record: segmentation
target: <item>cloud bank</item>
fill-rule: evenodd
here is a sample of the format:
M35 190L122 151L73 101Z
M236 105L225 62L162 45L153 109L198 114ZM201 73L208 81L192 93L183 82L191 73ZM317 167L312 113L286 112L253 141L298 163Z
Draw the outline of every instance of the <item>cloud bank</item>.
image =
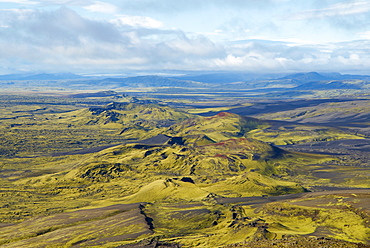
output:
M120 6L96 1L86 1L85 4L74 2L87 12L107 14L111 18L95 18L82 15L70 7L59 7L55 9L0 9L0 73L26 71L66 71L86 73L97 72L123 72L129 70L238 70L259 72L328 71L348 72L353 71L365 71L370 69L370 50L369 31L358 31L363 40L319 43L302 42L298 39L268 39L254 32L254 25L267 33L281 27L279 23L267 20L265 26L259 21L238 17L227 20L211 34L199 32L187 32L180 29L171 27L163 21L149 16L121 14L120 8L127 7L134 8L135 1L122 1ZM332 13L340 13L346 16L354 13L359 14L360 6L370 8L364 1L351 1L346 3L330 5L326 8L305 10L289 16L292 21L299 21L320 18L339 18ZM241 6L247 1L230 1L216 0L212 4ZM276 4L284 0L255 1L255 8L259 8L262 2ZM156 5L156 8L178 8L170 4L166 6ZM33 4L33 1L16 0L25 4ZM216 36L222 37L233 36L231 40L224 38L215 39ZM155 1L145 0L149 4ZM68 2L60 0L61 4ZM277 20L282 16L276 15Z

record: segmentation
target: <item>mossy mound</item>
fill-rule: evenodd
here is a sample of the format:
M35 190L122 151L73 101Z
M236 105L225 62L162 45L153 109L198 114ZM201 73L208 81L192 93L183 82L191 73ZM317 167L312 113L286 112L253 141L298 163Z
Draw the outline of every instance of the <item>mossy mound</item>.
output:
M276 158L282 155L284 152L283 150L258 140L249 138L240 138L236 139L231 139L216 143L203 146L198 148L200 150L208 154L213 155L217 157L225 157L233 155L237 155L246 156L251 160L257 160L271 158Z
M197 201L200 201L204 198L210 193L202 189L194 183L189 182L185 182L179 178L173 179L169 178L165 180L158 180L148 184L140 189L138 192L123 199L123 201L127 203L146 202L155 202L159 201L174 202Z
M146 181L146 185L137 193L141 196L135 196L128 202L135 202L134 198L141 199L136 202L169 199L198 200L210 193L219 194L225 196L249 196L265 194L271 195L304 192L303 188L296 184L272 178L268 176L277 170L273 165L281 163L287 159L285 155L289 153L258 140L242 138L238 139L232 139L217 143L201 146L189 146L176 144L168 144L169 136L160 136L168 139L164 145L140 144L142 143L122 145L107 149L96 154L76 165L77 166L65 176L71 179L75 177L94 182L108 182L115 179L135 178ZM196 184L190 184L176 180L185 177L189 178ZM185 196L187 191L199 192L191 196ZM299 158L302 156L294 155Z
M239 197L269 195L273 195L290 194L303 192L306 190L297 183L279 180L268 177L255 172L250 172L237 176L231 177L227 179L207 186L202 189L224 197Z
M146 144L132 144L122 145L101 151L89 159L78 165L78 171L77 175L84 178L97 179L98 176L106 178L113 178L124 175L128 176L134 173L144 173L148 175L189 176L206 176L213 177L216 175L236 175L240 172L258 168L264 165L266 159L275 160L279 160L284 151L268 144L257 140L241 138L237 139L228 140L224 142L194 147L189 147L185 145L171 144L158 145ZM170 137L166 136L168 140L172 140Z
M169 128L166 132L170 135L184 136L193 135L202 135L206 134L208 138L216 142L218 142L229 139L234 138L244 137L246 133L264 124L262 122L254 118L244 117L239 115L226 112L222 112L212 117L199 117L191 118L179 123L175 124Z
M74 126L99 126L100 128L111 129L116 129L118 134L125 135L125 138L147 138L146 132L159 128L168 127L176 123L192 117L194 116L185 112L164 105L154 104L128 103L120 103L114 102L104 106L92 107L58 115L59 122L67 123Z

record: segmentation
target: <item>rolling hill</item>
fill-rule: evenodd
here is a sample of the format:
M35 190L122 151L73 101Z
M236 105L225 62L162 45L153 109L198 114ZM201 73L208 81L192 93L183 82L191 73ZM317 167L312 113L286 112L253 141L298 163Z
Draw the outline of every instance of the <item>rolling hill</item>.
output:
M268 244L280 244L288 240L303 245L314 243L355 246L359 244L365 247L370 233L369 196L369 168L350 165L334 154L318 154L289 151L273 144L286 140L298 142L307 137L339 139L361 137L331 127L256 119L224 111L211 116L196 116L157 102L148 102L132 97L127 97L105 105L82 107L55 112L51 106L28 106L26 111L25 107L13 106L6 116L17 115L16 118L1 119L4 141L2 148L11 147L23 150L15 155L3 157L0 161L0 246L5 247L145 247L214 247ZM68 152L50 155L57 148Z

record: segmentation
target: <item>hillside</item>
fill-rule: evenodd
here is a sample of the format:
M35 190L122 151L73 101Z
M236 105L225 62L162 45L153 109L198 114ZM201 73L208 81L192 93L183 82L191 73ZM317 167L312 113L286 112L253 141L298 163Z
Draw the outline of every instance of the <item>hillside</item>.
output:
M42 103L31 106L27 104L12 108L4 107L4 115L10 111L9 116L17 116L14 118L7 118L0 124L3 128L0 132L4 140L3 144L0 147L0 156L30 156L70 152L77 150L115 144L119 144L123 142L151 137L150 131L165 128L175 123L186 119L193 116L180 110L174 109L164 105L160 105L141 100L126 98L117 100L125 102L114 102L106 105L86 107L70 110L70 106L62 107L69 110L63 110L57 105L42 105Z
M189 135L205 135L212 140L216 142L232 138L245 137L246 133L263 125L263 122L253 118L244 117L239 115L226 112L222 112L218 114L211 117L201 117L191 118L184 121L176 124L170 127L166 132L172 135L178 135L182 136Z
M369 167L364 164L348 163L356 160L337 153L318 154L298 152L290 147L278 147L273 144L286 141L299 143L310 138L317 139L315 144L322 144L319 139L341 139L344 145L351 137L355 146L358 136L331 127L264 120L223 112L208 117L192 115L154 100L145 100L126 96L111 103L93 106L76 105L74 109L66 105L46 104L8 105L3 109L4 117L1 121L3 144L1 148L13 151L0 159L0 246L5 247L158 247L222 247L227 245L277 243L287 239L300 243L316 243L305 236L331 238L325 243L350 245L367 244L369 235ZM74 99L78 102L99 99L97 95L84 95L77 98L67 98L68 103ZM109 96L102 94L103 102L117 95ZM366 139L363 144L367 150Z
M255 114L255 116L262 119L266 118L277 120L302 123L323 123L330 124L336 123L345 126L351 126L355 127L357 122L357 124L370 122L370 115L369 100L360 98L350 100L346 99L340 100L334 100L326 102L324 101L317 101L317 103L312 105L296 105L296 108L280 108L280 110L276 109L275 113L265 113ZM361 125L357 125L357 126L361 127Z

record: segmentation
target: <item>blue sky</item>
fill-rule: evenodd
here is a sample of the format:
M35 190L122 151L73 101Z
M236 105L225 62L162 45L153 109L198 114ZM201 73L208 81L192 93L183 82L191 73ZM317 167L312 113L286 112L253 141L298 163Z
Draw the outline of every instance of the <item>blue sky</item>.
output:
M101 1L79 0L74 1L62 0L0 0L0 74L35 71L43 72L108 73L124 73L131 70L144 71L179 70L229 70L268 73L273 72L289 72L316 71L369 74L370 64L370 1L360 0L191 0L184 1L174 0L119 0Z

